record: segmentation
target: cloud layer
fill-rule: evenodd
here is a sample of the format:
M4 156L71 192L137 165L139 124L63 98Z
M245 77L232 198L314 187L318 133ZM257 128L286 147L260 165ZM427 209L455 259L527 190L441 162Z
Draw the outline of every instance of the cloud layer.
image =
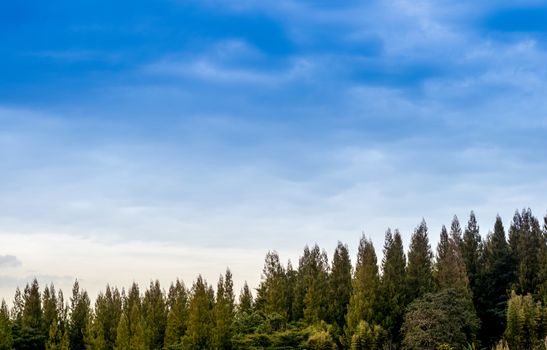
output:
M185 280L202 271L212 278L231 265L236 279L259 279L259 257L274 248L294 260L304 244L319 243L330 251L340 239L355 247L362 231L371 236L379 252L386 227L400 227L407 245L413 228L425 217L434 243L441 224L449 222L455 213L464 222L470 210L475 210L485 235L499 212L507 223L515 209L530 205L538 216L545 215L547 156L547 87L546 4L535 1L495 1L484 4L468 1L344 1L335 3L324 1L166 1L150 2L60 1L53 6L12 2L0 5L0 35L4 38L0 58L0 236L3 240L0 263L7 291L35 276L58 276L61 284L79 276L93 290L134 279L145 282L154 276L137 257L133 246L153 247L154 271L159 271L173 248ZM93 260L134 265L135 270L113 269L110 276L98 275L76 252L78 245L93 246ZM29 255L24 243L30 236L41 242ZM188 249L201 252L199 256L183 253Z

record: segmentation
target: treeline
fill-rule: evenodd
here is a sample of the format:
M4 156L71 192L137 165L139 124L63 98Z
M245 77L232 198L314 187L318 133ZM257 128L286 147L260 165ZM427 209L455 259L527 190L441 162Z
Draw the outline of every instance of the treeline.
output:
M236 299L230 270L220 277L215 289L199 275L189 290L179 279L165 291L156 280L143 293L135 283L127 291L107 286L98 296L92 308L88 294L75 283L69 301L50 284L41 292L36 280L21 291L17 288L11 309L3 300L0 310L0 349L299 349L505 349L518 350L547 348L547 215L541 223L528 208L514 214L507 237L501 218L497 216L493 229L483 240L473 211L463 229L455 216L448 230L443 225L435 255L431 248L425 220L417 226L412 236L409 251L405 254L399 230L387 230L380 266L372 242L363 235L353 267L347 246L338 242L330 264L326 252L317 246L305 248L295 269L290 262L284 267L276 251L268 252L255 298L246 283Z

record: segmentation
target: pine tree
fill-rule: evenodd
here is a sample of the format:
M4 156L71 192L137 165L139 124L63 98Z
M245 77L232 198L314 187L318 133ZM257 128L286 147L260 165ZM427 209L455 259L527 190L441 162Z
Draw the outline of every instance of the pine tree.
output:
M325 318L326 314L328 264L326 253L319 248L317 244L310 250L308 247L305 247L304 254L300 259L296 286L295 301L297 306L293 308L293 312L297 312L302 315L308 324L312 324L317 323Z
M242 314L245 313L249 314L253 312L253 297L249 287L246 281L245 281L242 289L240 293L238 305L237 310L238 314Z
M130 321L130 342L129 348L132 350L145 350L150 349L147 345L149 339L146 338L145 320L138 305L136 303L132 306L129 319Z
M100 349L113 349L117 335L117 329L122 310L122 301L119 291L115 288L112 290L108 284L105 293L100 293L96 300L95 307L95 315L93 325L94 332L97 338L95 341Z
M186 331L188 319L188 294L185 286L183 282L177 279L176 283L170 287L167 302L169 309L166 328L165 343L166 347L172 346L174 347L181 344L182 338Z
M294 270L291 260L289 258L285 272L285 283L286 299L287 321L297 321L301 319L303 314L302 309L297 309L297 303L296 299L298 290L298 271Z
M331 272L329 276L329 310L328 314L329 316L328 321L337 325L339 329L343 328L345 321L345 317L351 294L352 274L352 267L348 249L348 247L340 242L338 242L333 258Z
M50 328L52 327L53 323L57 323L59 318L57 306L57 299L55 289L52 283L50 286L46 286L44 290L42 298L43 312L43 316L42 331L46 340L49 338ZM55 325L55 328L58 328L58 325Z
M78 350L86 348L85 338L88 333L88 327L91 314L89 297L86 291L80 291L79 282L76 280L73 287L71 302L71 311L69 328L68 333L70 348Z
M463 242L462 237L462 230L457 216L455 214L451 223L450 236L457 244L459 248Z
M145 293L142 305L142 312L144 319L144 324L143 324L145 331L146 343L149 349L163 349L165 332L167 320L167 312L164 293L161 289L159 281L157 279L155 282L151 282L149 288Z
M462 256L464 261L470 288L470 289L473 294L474 303L476 303L477 286L482 264L481 260L482 252L482 246L481 237L479 233L479 229L474 212L471 211L467 225L464 232L463 240L460 246Z
M266 314L271 314L275 313L281 316L284 320L288 320L288 311L287 284L285 270L280 263L278 253L274 251L267 253L262 275L262 281L258 289L257 301L256 303L258 308Z
M17 287L15 293L14 297L13 306L11 310L11 331L13 342L14 348L20 348L19 344L23 342L22 335L22 317L24 304L22 295L19 287Z
M434 282L432 272L432 260L433 256L428 238L427 227L425 220L423 220L415 230L411 240L410 249L408 255L407 278L409 302L424 294L434 290Z
M21 349L45 349L46 334L43 331L42 318L41 295L40 295L38 282L35 278L31 285L27 285L24 290L23 299L24 304L22 312L22 321L21 325L22 335L17 346Z
M363 320L371 324L377 324L378 318L379 279L377 260L376 254L371 240L369 240L363 235L360 241L355 272L352 284L352 290L346 318L346 338L349 343L360 321Z
M141 297L139 287L135 282L133 282L125 299L124 306L124 310L127 316L129 316L129 322L131 322L130 316L134 306L136 306L140 313L141 303Z
M131 334L129 319L126 315L124 310L121 315L119 321L117 328L117 333L115 345L114 350L131 350L130 346Z
M477 302L476 306L477 312L483 326L479 335L484 345L492 345L499 340L505 326L505 312L508 293L513 279L513 262L509 245L506 240L505 232L501 218L497 215L493 233L489 234L486 241L484 249L484 256L483 271L476 287L476 296Z
M540 266L537 272L537 279L539 284L535 293L538 299L542 300L543 304L547 306L547 214L544 218L544 222L542 236L542 241L540 245L539 258L539 264Z
M10 318L8 307L4 299L2 299L0 310L0 350L11 350L13 345L13 341L11 333L11 329Z
M380 289L380 293L382 301L382 313L383 318L382 323L383 328L387 331L392 342L398 343L401 341L399 331L403 321L404 311L408 303L405 284L406 280L406 276L405 272L406 266L406 259L402 242L401 235L397 229L393 236L389 228L385 234L384 253L382 264L382 275Z
M213 311L215 324L213 331L213 349L232 349L231 338L231 327L235 314L235 297L233 291L233 285L232 276L229 268L226 272L225 277L220 276L217 288L217 296Z
M437 251L436 274L438 286L440 290L450 288L455 289L467 296L471 297L468 280L465 268L465 264L461 255L460 248L460 244L458 242L460 231L458 222L456 216L451 228L450 238L443 224Z
M210 349L212 345L212 330L214 322L213 317L214 295L212 289L208 286L206 281L199 275L193 286L189 306L189 314L187 332L183 339L183 343L186 347L194 349Z
M539 263L540 249L542 241L542 234L539 222L532 214L529 208L527 210L523 209L521 213L516 212L509 231L509 242L515 266L514 272L515 276L514 286L517 292L521 294L533 293L540 282L537 279L537 272L539 269Z

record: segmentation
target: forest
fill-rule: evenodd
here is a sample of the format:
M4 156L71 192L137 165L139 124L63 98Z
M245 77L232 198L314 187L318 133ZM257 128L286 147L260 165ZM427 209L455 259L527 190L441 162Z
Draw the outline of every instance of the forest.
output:
M413 232L409 248L405 254L400 231L387 229L385 236L382 259L379 263L372 241L362 235L354 265L347 246L339 242L330 261L325 251L316 245L305 248L296 266L282 264L277 251L267 252L259 286L253 291L245 284L241 291L234 291L232 273L228 268L214 286L199 275L190 287L179 279L165 289L155 280L144 291L135 283L127 289L107 286L92 303L88 294L76 281L68 298L52 285L40 287L36 279L22 290L17 288L12 304L2 300L0 311L0 349L241 349L443 349L487 349L504 350L547 349L547 216L539 220L530 209L516 211L507 231L498 215L489 233L482 237L473 211L463 227L455 215L449 227L442 226L436 250L431 249L426 222L422 220Z

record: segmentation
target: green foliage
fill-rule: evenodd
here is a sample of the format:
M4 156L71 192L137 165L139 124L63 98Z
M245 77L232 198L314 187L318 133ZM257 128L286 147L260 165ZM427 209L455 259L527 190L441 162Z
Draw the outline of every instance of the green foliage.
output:
M13 340L11 332L11 325L8 307L4 299L2 299L0 310L0 350L8 350L12 348L13 344Z
M73 288L72 294L70 312L71 310L69 329L68 334L70 346L71 349L86 349L85 338L88 333L88 327L91 314L90 305L90 300L86 291L82 291L80 290L78 281L75 281Z
M410 249L408 255L407 279L408 287L408 292L409 300L413 300L421 296L434 290L434 283L432 271L432 260L433 256L428 238L427 227L424 219L415 230L411 239Z
M483 326L480 333L480 338L483 344L489 346L498 341L505 328L507 295L511 285L513 277L512 259L509 245L506 240L504 227L501 218L497 216L494 227L494 232L488 235L484 248L483 269L478 281L475 298L477 312Z
M436 277L439 290L449 288L457 289L470 297L471 293L469 289L469 284L467 276L465 264L462 257L460 249L460 245L458 242L460 233L459 224L455 216L452 226L450 238L444 225L443 225L437 250L436 273Z
M131 333L129 319L124 311L121 315L119 321L117 328L117 332L115 346L115 350L130 350L131 338Z
M381 303L382 326L388 333L391 340L395 342L400 342L399 331L403 321L404 311L408 303L408 298L406 294L405 277L406 261L401 236L398 230L395 231L393 236L389 228L385 234L384 253L382 264L382 275L380 287Z
M519 293L523 294L535 292L537 285L544 281L538 281L540 250L544 242L539 222L532 214L530 209L523 209L521 213L517 211L514 216L509 232L509 242L514 263L514 270L515 274L514 289Z
M212 346L212 332L214 324L213 315L214 297L214 293L212 289L203 278L199 275L193 286L189 306L189 312L188 325L186 334L183 338L183 344L187 347L193 349L210 349Z
M537 272L537 279L539 283L536 294L538 299L542 300L543 304L547 306L547 214L544 218L544 221L542 233L542 238L540 246L539 255L539 268Z
M507 315L507 327L505 331L504 337L508 344L511 350L517 350L534 349L542 344L544 339L547 335L547 330L545 326L547 323L547 310L542 306L541 302L535 302L530 294L523 296L517 295L513 290L509 302L508 300Z
M242 289L240 293L238 306L237 307L237 313L240 314L246 313L249 314L253 312L253 297L249 287L246 281L245 281Z
M463 239L460 245L461 254L464 261L470 288L473 295L477 295L479 277L481 273L482 263L481 265L482 246L481 237L479 233L479 229L474 212L471 211L467 225L464 232Z
M95 304L95 313L90 331L92 335L91 340L94 344L94 349L101 349L110 350L114 348L117 335L117 330L122 311L122 300L119 292L116 288L112 290L107 284L106 293L100 293L97 298Z
M405 320L402 329L404 335L403 344L406 349L435 349L444 344L460 349L474 341L479 322L477 317L474 312L473 306L469 299L459 291L452 289L445 289L437 293L429 293L411 303L405 316Z
M321 251L317 244L311 250L307 247L305 247L303 256L300 258L298 272L296 281L295 298L293 305L293 312L296 320L300 319L299 315L303 316L304 320L309 324L317 323L326 317L327 310L328 264L326 253Z
M331 272L329 276L329 292L327 321L331 323L336 324L338 329L342 329L344 327L345 317L351 294L352 288L352 268L348 248L339 241L333 257Z
M326 330L319 330L312 333L307 340L306 349L313 350L336 350L337 347L330 333Z
M352 337L357 327L361 320L371 323L376 323L378 318L379 282L377 259L372 241L367 239L363 235L360 241L355 272L352 285L352 290L346 318L346 328L345 330L347 341L351 342Z
M158 279L154 282L151 282L149 288L145 293L142 304L142 315L144 322L143 326L147 347L151 349L161 349L163 346L167 320L167 313L165 297L164 293L161 288Z
M247 283L243 286L236 306L231 271L220 277L215 292L200 275L189 292L179 279L165 292L155 280L142 296L135 282L126 293L110 286L96 297L93 309L87 294L75 281L69 305L65 303L62 291L56 291L53 285L46 286L41 296L36 279L22 291L17 287L11 311L3 301L0 308L0 349L94 350L209 349L420 349L484 349L498 343L497 350L546 350L547 310L540 302L547 300L547 216L542 229L529 209L515 215L507 243L501 218L497 217L493 232L482 243L473 212L463 233L456 216L448 232L443 226L434 267L425 220L415 229L410 246L407 265L400 232L386 231L381 277L372 241L361 237L355 269L351 265L347 246L338 243L330 267L325 252L316 245L305 249L296 271L289 262L284 269L276 252L269 252L266 257L262 277L255 300ZM508 307L507 302L510 287L529 292L525 297L513 293ZM475 338L478 324L475 309L483 324L479 343ZM508 343L498 342L503 333Z
M256 305L258 309L267 314L276 313L280 315L286 320L288 319L288 291L285 270L280 263L278 253L274 251L267 253L262 275L262 281L259 287L258 292Z
M371 325L367 322L362 320L359 323L356 329L355 333L352 337L351 342L351 350L382 350L386 341L388 337L387 333L381 326L377 325Z
M217 349L231 349L232 345L231 341L232 335L232 329L231 329L235 314L235 297L233 291L233 285L232 276L230 270L228 269L224 277L220 276L217 288L217 293L216 302L213 309L214 321L215 322L213 332L213 344L212 348Z
M176 283L171 285L169 291L167 300L168 312L165 339L165 347L173 347L181 344L182 338L186 331L188 320L188 293L183 282L177 279Z

